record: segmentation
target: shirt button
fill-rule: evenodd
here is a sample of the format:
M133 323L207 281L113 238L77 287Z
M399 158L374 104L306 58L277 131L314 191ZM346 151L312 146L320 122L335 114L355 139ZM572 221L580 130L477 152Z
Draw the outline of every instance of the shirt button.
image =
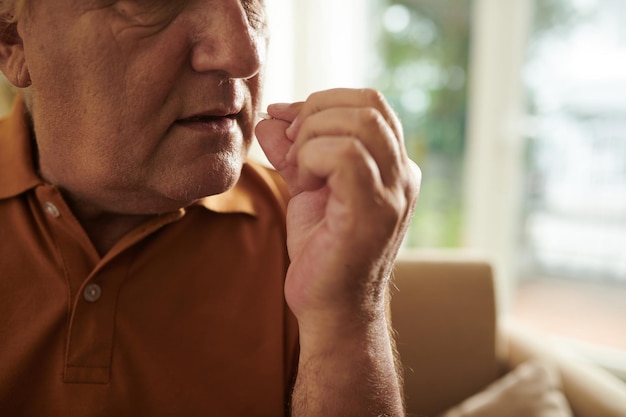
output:
M98 301L102 293L102 289L99 285L94 283L89 283L85 288L83 294L84 299L88 302L92 303Z
M51 216L55 218L57 218L61 215L60 214L57 208L54 204L50 202L46 202L44 205L44 210Z

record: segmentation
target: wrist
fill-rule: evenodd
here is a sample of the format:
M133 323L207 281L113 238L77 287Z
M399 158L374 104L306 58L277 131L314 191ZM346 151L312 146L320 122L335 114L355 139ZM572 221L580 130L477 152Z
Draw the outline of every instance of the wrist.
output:
M384 305L379 305L368 308L317 309L310 311L302 311L295 315L299 325L300 337L313 337L317 339L321 339L328 338L332 340L342 336L350 336L356 338L361 338L372 334L376 334L388 328L388 318L385 312L386 310Z
M392 353L392 346L389 321L384 313L369 316L349 315L326 315L322 314L307 318L307 320L299 321L299 335L301 354L306 356L327 355L339 355L369 353L375 352L379 355L385 352Z
M399 376L394 348L386 317L382 315L376 319L364 322L307 327L300 330L300 352L298 376L294 392L305 393L312 402L307 406L313 408L311 415L329 415L329 410L342 410L338 415L374 415L399 416L403 415L401 378ZM313 384L324 388L324 401L318 401L322 396L311 395L310 389ZM294 395L294 399L304 399L300 394ZM323 409L331 405L338 408Z

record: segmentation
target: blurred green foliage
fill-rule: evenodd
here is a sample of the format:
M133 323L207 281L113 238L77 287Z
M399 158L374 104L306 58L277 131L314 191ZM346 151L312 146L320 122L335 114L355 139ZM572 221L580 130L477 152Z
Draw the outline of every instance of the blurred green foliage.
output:
M387 97L403 122L407 148L412 159L420 165L423 175L420 199L412 226L407 237L406 246L449 247L462 246L463 220L463 172L466 126L468 65L471 48L472 0L379 0L376 14L379 26L378 63L374 72L374 83ZM529 43L529 55L533 50L533 46L549 35L553 36L566 31L580 19L569 0L535 0L534 6L533 26Z
M380 11L379 64L375 79L378 87L387 97L403 122L407 147L411 156L421 167L423 174L422 190L414 221L406 241L406 246L452 247L461 245L461 236L463 224L462 211L462 182L466 119L467 90L466 85L470 44L471 0L384 0Z

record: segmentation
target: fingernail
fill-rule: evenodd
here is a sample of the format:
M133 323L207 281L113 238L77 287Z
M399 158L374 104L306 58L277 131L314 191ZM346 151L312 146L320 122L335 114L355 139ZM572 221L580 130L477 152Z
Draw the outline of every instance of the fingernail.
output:
M279 112L284 111L288 109L290 105L290 103L275 103L268 105L267 109L270 114L272 111L276 111Z
M279 116L280 118L280 115L285 113L289 108L289 103L275 103L268 106L267 107L267 112L273 117Z

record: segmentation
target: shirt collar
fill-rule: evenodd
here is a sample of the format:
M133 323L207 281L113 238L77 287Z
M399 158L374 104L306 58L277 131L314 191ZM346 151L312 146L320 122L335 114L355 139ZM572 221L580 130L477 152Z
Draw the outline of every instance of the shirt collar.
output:
M200 200L197 204L211 211L219 213L241 213L256 216L257 211L253 201L252 194L253 190L249 190L245 180L241 179L235 187L223 193L216 195L206 197Z
M5 118L0 121L0 199L16 196L38 185L43 182L36 172L33 162L33 152L27 119L26 108L22 96L18 95L15 100L12 112Z
M35 170L33 150L25 103L22 95L17 95L11 113L6 117L0 120L0 200L16 196L44 183ZM240 180L233 188L221 194L206 197L198 201L195 205L200 206L217 213L242 213L255 216L257 212L253 199L254 192L253 185L246 180L246 167L245 165Z

